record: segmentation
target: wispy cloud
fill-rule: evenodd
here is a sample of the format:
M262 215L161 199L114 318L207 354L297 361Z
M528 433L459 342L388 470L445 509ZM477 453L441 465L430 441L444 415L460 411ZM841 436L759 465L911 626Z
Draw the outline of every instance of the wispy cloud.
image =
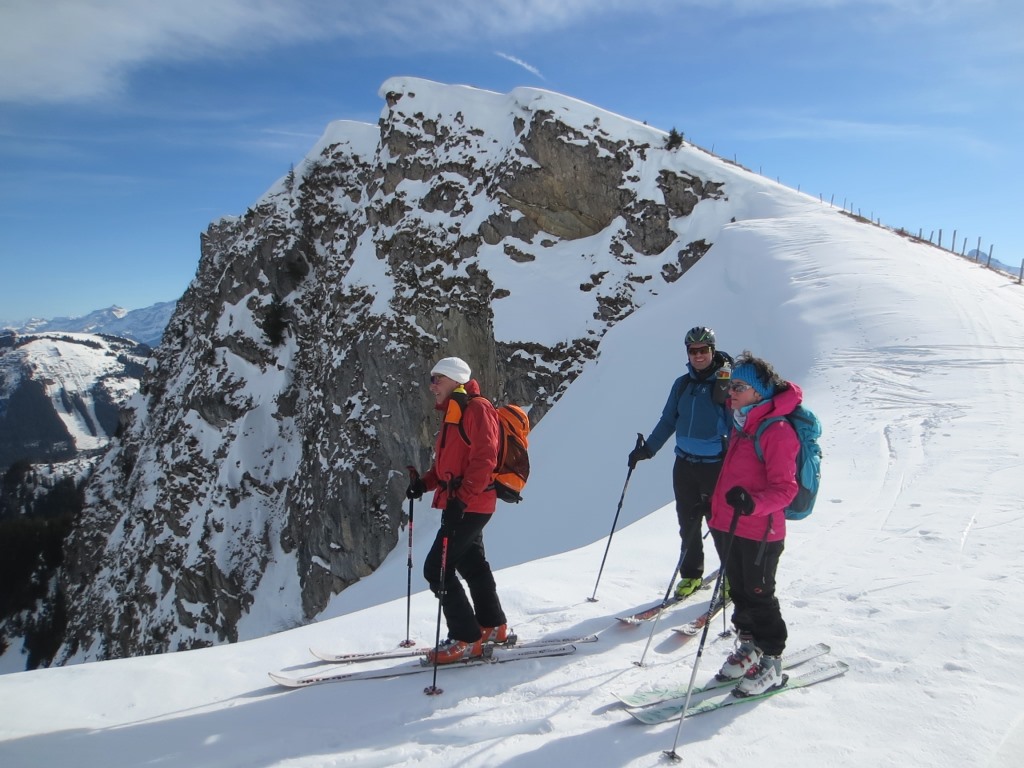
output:
M542 80L546 79L536 67L514 56L499 51L495 51L495 55L521 67Z
M745 126L736 130L736 135L746 140L763 141L817 141L861 143L908 143L955 144L968 149L976 155L988 155L995 151L990 143L976 138L963 128L939 123L920 124L877 121L854 120L772 112L760 112L735 120Z
M129 76L142 67L154 63L237 57L258 53L269 56L277 46L328 40L398 52L440 50L470 44L490 46L514 36L548 33L623 15L651 14L666 22L693 8L708 8L711 0L488 0L451 0L438 4L425 4L418 0L180 0L144 3L134 0L4 0L0 5L0 103L53 103L78 102L115 97L125 91ZM1014 22L1020 15L1017 0L977 0L965 11L963 0L718 0L713 6L721 17L772 13L829 12L850 6L865 7L888 29L908 18L925 18L931 23L952 26L962 14L1007 13L1006 33L1020 45ZM536 68L511 55L497 54L541 78Z
M273 43L290 42L317 36L317 28L308 18L309 3L276 3L271 0L177 0L170 2L140 4L131 0L7 0L0 9L0 101L34 103L83 101L116 95L123 87L125 76L134 68L151 61L186 60L202 56L227 55Z
M735 132L744 139L769 140L811 140L818 139L859 141L898 140L912 141L922 139L932 127L919 125L850 120L779 113L762 113L745 119L746 125Z
M67 103L116 97L125 90L128 77L140 67L153 63L237 57L307 41L334 40L366 45L372 41L376 52L391 46L398 52L449 48L470 41L478 42L567 27L581 20L635 6L656 6L663 0L492 0L484 5L474 0L452 0L427 6L418 0L288 0L178 0L140 4L138 0L5 0L0 6L0 103ZM535 74L536 70L521 61L507 57Z

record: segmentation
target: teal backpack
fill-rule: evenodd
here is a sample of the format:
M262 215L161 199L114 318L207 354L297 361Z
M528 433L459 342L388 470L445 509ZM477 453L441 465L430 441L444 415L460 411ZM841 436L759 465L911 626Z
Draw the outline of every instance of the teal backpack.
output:
M771 423L787 420L796 432L800 447L797 457L796 478L798 485L798 493L785 510L786 520L802 520L812 513L820 485L822 452L817 440L822 434L821 423L812 411L802 405L798 405L790 415L768 418L759 425L754 437L754 444L757 457L763 464L764 458L760 443L761 434Z

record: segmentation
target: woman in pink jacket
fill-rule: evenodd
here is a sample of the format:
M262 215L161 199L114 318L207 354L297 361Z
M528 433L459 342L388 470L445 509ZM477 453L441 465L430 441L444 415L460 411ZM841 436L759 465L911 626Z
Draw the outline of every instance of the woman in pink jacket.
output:
M784 419L768 425L759 438L764 460L758 458L753 438L764 419L788 415L802 402L801 388L782 379L768 362L744 352L734 363L730 386L730 404L734 423L722 469L711 501L712 515L709 524L719 552L728 552L725 571L733 606L732 622L737 631L737 645L718 673L720 680L737 679L736 695L755 695L782 684L781 661L787 638L787 629L775 591L776 570L784 548L786 525L784 510L799 490L795 474L799 442L793 427ZM735 532L730 543L728 534L735 522Z

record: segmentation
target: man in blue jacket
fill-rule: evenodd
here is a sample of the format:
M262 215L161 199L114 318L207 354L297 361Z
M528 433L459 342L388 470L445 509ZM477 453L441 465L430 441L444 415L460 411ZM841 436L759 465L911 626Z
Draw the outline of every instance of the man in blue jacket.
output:
M675 591L677 597L686 597L700 587L704 571L704 556L700 521L709 513L709 501L721 469L730 424L726 406L731 362L729 355L716 349L716 339L712 329L698 325L684 336L688 357L687 372L674 382L660 419L644 443L629 453L628 464L632 470L640 460L651 459L675 432L675 457L673 471L673 485L681 542L680 580Z

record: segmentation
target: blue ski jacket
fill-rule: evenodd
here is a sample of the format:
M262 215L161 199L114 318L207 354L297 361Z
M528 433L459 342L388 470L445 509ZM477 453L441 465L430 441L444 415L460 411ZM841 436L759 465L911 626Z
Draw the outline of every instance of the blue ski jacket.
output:
M726 405L730 366L728 357L716 351L715 361L703 374L698 374L688 361L687 366L688 372L675 380L658 422L646 440L646 445L653 457L674 432L676 440L675 455L695 461L720 459L723 455L731 424Z

